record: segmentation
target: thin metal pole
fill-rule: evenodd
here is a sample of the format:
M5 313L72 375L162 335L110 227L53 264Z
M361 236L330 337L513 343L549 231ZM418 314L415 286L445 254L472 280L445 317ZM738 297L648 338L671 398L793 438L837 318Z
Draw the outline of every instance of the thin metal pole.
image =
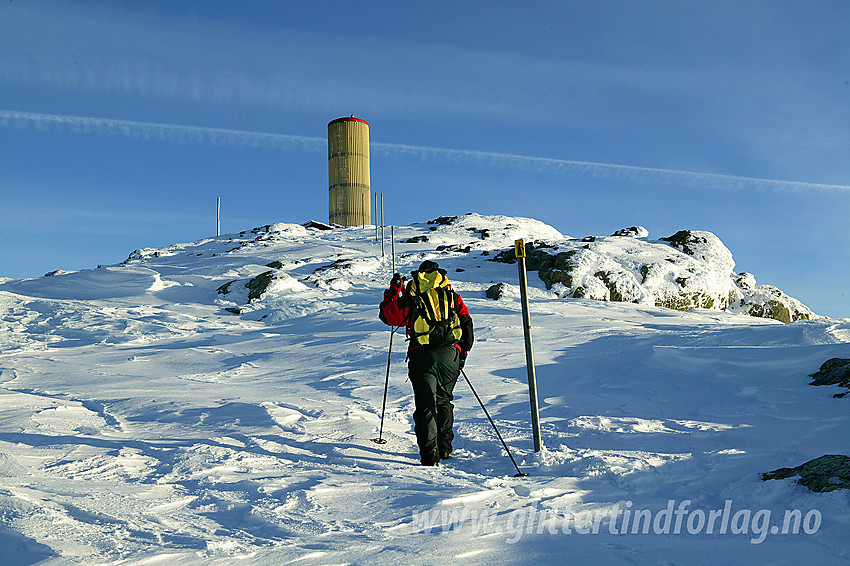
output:
M536 379L533 352L526 270L525 244L523 239L515 240L515 254L517 259L521 296L523 325L530 400L533 433L534 451L539 452L542 447L542 440L540 428Z
M394 235L394 226L391 226L391 240L392 262L392 270L394 275L396 272L395 261L395 257L394 242L395 244Z
M517 471L516 477L523 477L529 475L526 473L522 473L518 466L507 445L503 439L490 415L465 372L461 368L461 372L466 380L472 391L486 415L496 434L501 442Z
M220 236L220 204L221 200L220 197L217 197L217 217L216 232L216 236Z
M378 229L378 194L376 191L374 194L374 217L376 237L376 242L379 238Z
M383 191L380 194L380 210L381 232L381 243L382 257L386 256L385 255L384 248L385 235L384 237L384 229L385 225L384 222L383 199Z

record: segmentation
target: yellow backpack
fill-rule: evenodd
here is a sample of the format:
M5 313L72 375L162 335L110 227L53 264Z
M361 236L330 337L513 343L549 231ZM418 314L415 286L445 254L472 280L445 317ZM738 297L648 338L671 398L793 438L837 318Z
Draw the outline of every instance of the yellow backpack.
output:
M459 343L462 333L459 317L457 313L457 296L454 292L450 283L442 270L435 270L430 272L424 272L416 271L412 272L411 297L414 302L411 313L412 320L411 329L411 340L414 344L422 346L446 346Z

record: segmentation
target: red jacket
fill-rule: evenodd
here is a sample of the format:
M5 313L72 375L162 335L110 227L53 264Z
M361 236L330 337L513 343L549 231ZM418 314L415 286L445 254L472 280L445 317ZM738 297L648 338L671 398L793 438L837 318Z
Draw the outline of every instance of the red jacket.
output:
M380 304L381 319L388 325L397 327L405 326L407 335L410 336L412 332L411 327L410 313L412 306L410 296L410 283L403 292L400 286L392 285L384 293L384 299ZM464 356L471 347L474 339L473 334L472 320L467 308L459 294L455 293L457 298L456 309L460 321L463 334L460 343L455 345ZM409 350L422 347L411 342Z

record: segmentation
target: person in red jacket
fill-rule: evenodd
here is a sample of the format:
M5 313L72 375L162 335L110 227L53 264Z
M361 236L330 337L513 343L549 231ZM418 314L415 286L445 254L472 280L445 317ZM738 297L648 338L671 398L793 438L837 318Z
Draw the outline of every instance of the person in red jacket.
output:
M437 465L441 459L448 459L452 451L453 431L453 390L468 353L474 341L472 319L462 299L452 288L444 271L434 261L425 261L411 274L412 278L407 285L403 274L395 274L380 306L380 319L393 327L405 326L410 343L408 350L408 374L414 391L415 410L413 416L421 464L428 466Z

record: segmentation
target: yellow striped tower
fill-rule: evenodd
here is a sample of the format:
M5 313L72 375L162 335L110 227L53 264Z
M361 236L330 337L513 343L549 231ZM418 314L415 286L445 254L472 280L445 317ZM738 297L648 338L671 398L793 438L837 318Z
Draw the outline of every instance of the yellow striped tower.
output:
M371 205L369 142L369 125L366 121L352 116L336 119L328 123L329 194L329 223L345 226L371 225Z

